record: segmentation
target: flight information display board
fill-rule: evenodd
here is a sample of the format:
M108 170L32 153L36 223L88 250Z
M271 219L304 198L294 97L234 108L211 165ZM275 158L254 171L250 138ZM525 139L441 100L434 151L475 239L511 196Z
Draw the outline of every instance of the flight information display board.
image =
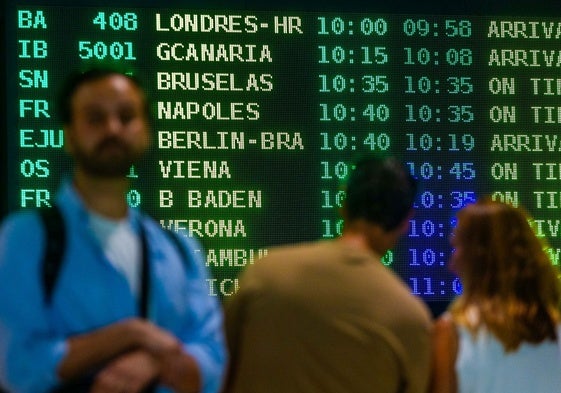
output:
M143 166L131 168L128 201L153 215L163 226L199 238L213 276L209 281L209 294L224 297L236 292L238 273L275 245L319 239L333 239L341 233L343 222L337 213L346 198L341 186L358 155L393 154L401 158L421 185L408 235L382 260L402 277L414 293L427 301L448 301L461 291L461 283L445 266L451 252L448 240L458 209L484 195L525 207L532 213L539 236L549 239L552 263L559 264L561 141L559 134L561 118L561 18L454 15L218 10L175 8L21 6L5 18L16 27L8 40L7 93L8 211L51 205L60 180L69 170L62 129L54 111L57 89L69 71L99 65L117 64L143 81L149 94L154 121L153 149Z

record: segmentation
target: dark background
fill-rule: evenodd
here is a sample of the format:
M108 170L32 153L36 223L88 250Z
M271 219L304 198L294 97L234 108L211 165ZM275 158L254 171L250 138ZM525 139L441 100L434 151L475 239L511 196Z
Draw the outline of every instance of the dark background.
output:
M557 17L561 16L561 4L550 0L527 1L497 0L492 1L478 0L446 1L421 1L417 0L373 1L357 0L333 1L317 0L319 1L286 0L277 2L248 0L248 1L233 0L215 1L141 0L142 1L112 0L111 6L157 7L166 8L172 6L183 8L199 8L220 10L235 9L243 10L316 11L391 13L416 13L428 15L469 15L482 16L491 15L516 16ZM19 1L5 0L4 8L0 14L0 23L3 37L0 43L0 51L5 59L9 51L7 39L9 35L8 29L13 28L13 24L6 23L6 17L14 14L15 7L22 5L77 6L76 1L66 0L52 1L42 0L23 0ZM6 122L7 101L6 82L6 61L0 61L0 69L4 77L0 79L0 86L2 90L0 110L0 116L3 120L0 129L0 142L3 146L7 146L7 134L9 126ZM0 184L3 190L8 190L10 186L6 180L7 164L11 152L3 151L0 155ZM0 192L0 219L8 212L7 192ZM439 301L428 303L435 315L439 314L449 303ZM96 0L82 0L79 5L86 6L107 5L107 2Z

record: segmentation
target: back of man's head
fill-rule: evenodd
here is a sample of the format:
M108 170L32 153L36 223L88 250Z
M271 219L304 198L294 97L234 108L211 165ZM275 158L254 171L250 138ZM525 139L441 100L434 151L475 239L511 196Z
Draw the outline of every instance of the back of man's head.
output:
M415 180L400 161L393 157L368 157L358 161L347 182L345 211L347 220L352 221L360 219L379 225L385 230L392 230L399 226L407 216L412 208L417 189L417 185Z

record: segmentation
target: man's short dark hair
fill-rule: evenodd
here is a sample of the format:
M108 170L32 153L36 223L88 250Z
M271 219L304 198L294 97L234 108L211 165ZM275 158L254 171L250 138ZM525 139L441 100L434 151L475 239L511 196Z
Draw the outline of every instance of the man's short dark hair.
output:
M347 182L346 197L346 218L351 221L361 219L380 225L385 230L395 229L407 216L412 208L417 190L417 183L400 161L393 157L368 157L358 161Z
M82 72L74 72L67 78L60 91L57 104L58 104L58 115L63 124L69 124L72 120L72 100L78 88L84 84L104 78L113 75L120 75L129 79L144 95L145 109L145 114L149 120L150 116L147 99L145 95L143 86L137 78L133 76L114 68L92 68Z

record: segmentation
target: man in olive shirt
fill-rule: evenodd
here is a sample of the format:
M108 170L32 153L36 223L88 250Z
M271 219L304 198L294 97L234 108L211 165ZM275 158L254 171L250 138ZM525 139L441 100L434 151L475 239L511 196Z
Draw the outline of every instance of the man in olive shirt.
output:
M343 235L337 239L281 247L271 250L268 256L246 269L241 278L239 291L225 305L227 338L231 356L229 374L224 391L230 393L274 392L339 393L369 392L384 393L403 392L410 393L425 392L428 386L429 372L431 316L427 308L393 272L382 264L380 259L407 230L416 190L415 182L400 163L392 158L370 158L358 162L348 181L343 217L345 221Z

